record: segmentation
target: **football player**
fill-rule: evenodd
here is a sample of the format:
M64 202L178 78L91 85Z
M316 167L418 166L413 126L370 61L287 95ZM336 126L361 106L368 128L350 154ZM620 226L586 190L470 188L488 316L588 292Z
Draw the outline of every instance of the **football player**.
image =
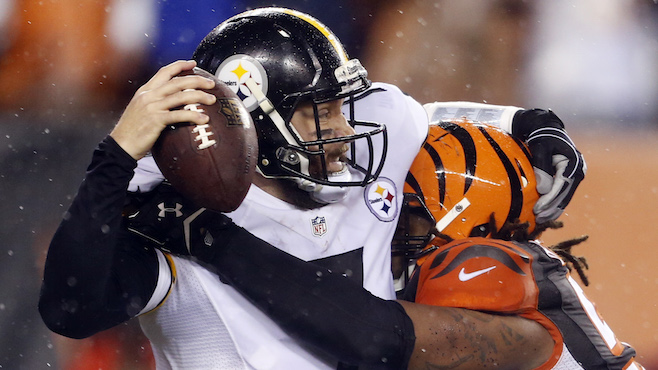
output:
M432 368L478 369L489 367L523 369L643 369L635 360L636 351L627 344L619 341L570 274L571 266L575 267L583 279L581 260L570 254L570 246L583 240L568 241L567 248L548 249L533 239L547 227L557 227L554 223L537 224L532 208L538 198L535 178L526 148L501 131L482 124L439 122L430 127L428 139L412 165L405 186L406 200L393 247L393 254L417 261L418 265L401 301L386 301L374 296L336 272L292 257L255 238L217 213L198 223L199 227L213 218L224 220L222 227L196 228L189 250L201 260L214 266L224 281L233 285L294 336L324 350L354 366L421 369ZM188 254L187 246L178 252ZM208 243L208 234L216 241Z
M358 60L349 59L336 37L316 19L290 9L263 8L242 13L222 23L205 38L194 53L194 61L180 61L162 68L135 94L110 135L98 145L82 185L53 238L47 257L39 306L43 320L53 331L74 338L83 338L138 316L145 334L149 337L158 368L335 368L337 360L296 341L233 288L196 261L170 255L146 245L142 237L128 229L122 217L129 193L145 202L164 180L152 158L146 155L165 126L178 122L206 123L208 118L200 112L173 109L184 104L212 104L216 98L199 90L212 87L212 82L196 76L175 77L198 64L236 90L254 119L259 139L258 173L242 205L229 215L234 222L258 237L295 256L339 272L384 300L396 298L390 272L390 243L400 211L404 181L408 169L428 134L428 117L421 105L392 85L370 82ZM530 146L536 154L536 170L545 172L548 185L540 186L547 195L536 205L538 214L557 218L585 173L585 165L563 128L562 122L549 111L469 104L446 105L432 113L480 112ZM163 199L157 219L177 218L174 205ZM135 221L141 218L126 208L127 215Z

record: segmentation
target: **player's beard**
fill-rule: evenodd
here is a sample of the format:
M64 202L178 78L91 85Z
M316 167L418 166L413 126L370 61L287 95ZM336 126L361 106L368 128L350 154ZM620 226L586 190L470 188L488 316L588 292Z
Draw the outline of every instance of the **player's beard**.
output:
M347 159L346 155L349 150L349 145L346 143L339 143L335 144L329 144L324 147L325 152L324 156L327 180L332 181L332 177L336 181L344 181L342 180L338 180L347 169ZM318 156L310 157L309 172L313 178L324 179L325 175L325 171L321 163L322 159Z

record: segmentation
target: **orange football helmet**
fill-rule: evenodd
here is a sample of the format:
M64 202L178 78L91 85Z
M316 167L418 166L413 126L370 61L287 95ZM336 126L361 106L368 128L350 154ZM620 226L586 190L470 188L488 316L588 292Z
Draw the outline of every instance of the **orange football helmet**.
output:
M539 197L536 188L536 182L529 152L524 144L500 129L486 124L466 121L454 122L442 122L431 123L427 140L412 164L404 186L405 202L393 245L394 253L405 255L410 258L419 257L429 244L440 246L447 241L432 235L433 228L427 235L414 237L410 232L409 215L421 213L436 226L435 230L456 240L472 236L487 237L498 232L507 221L529 222L528 233L535 229L535 217L532 209ZM493 226L490 220L491 216L495 221Z

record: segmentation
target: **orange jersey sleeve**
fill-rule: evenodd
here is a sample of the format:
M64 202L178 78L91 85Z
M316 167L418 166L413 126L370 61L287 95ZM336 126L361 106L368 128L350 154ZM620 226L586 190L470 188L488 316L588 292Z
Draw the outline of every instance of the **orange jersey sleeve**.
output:
M427 258L417 273L420 273L415 302L424 304L464 308L505 313L517 313L537 307L538 291L532 271L532 256L511 242L481 238L471 238L453 242L436 251Z
M627 344L619 341L578 285L571 277L563 261L550 250L532 242L521 243L482 238L469 238L451 242L430 254L415 272L415 302L423 304L461 308L507 314L515 314L537 322L547 329L555 342L552 357L537 369L575 368L642 369L635 361L635 350Z

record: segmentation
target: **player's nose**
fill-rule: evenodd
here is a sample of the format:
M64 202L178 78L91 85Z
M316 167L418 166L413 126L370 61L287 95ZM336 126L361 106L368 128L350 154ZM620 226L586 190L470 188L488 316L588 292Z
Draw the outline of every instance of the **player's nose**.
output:
M335 137L343 137L353 135L357 133L352 126L348 122L346 118L342 113L335 119L333 130Z

